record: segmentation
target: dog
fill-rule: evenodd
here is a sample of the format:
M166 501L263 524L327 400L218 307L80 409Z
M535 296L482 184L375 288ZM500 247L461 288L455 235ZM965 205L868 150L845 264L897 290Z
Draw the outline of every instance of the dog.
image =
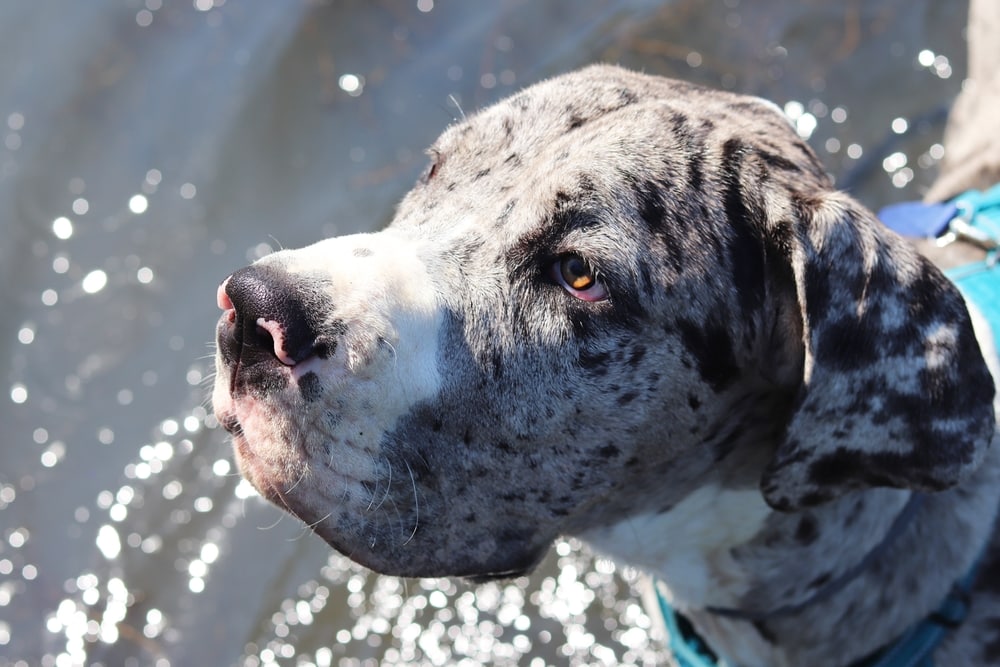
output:
M458 576L478 581L516 576L536 566L556 536L571 535L658 578L668 598L717 655L735 665L846 666L880 650L933 613L958 580L976 571L969 612L934 654L938 665L1000 665L1000 538L993 536L1000 493L995 391L996 353L988 328L939 269L852 198L836 191L820 162L774 104L600 64L543 82L449 127L430 150L430 164L385 231L327 239L303 249L278 251L230 275L218 289L217 372L212 404L220 422L232 435L239 469L263 496L298 517L334 548L376 572L413 577Z

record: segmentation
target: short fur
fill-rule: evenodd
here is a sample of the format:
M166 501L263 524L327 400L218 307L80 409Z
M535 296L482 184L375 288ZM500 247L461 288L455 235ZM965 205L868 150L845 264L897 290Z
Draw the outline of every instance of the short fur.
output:
M818 160L773 104L607 66L595 66L538 84L449 128L431 149L432 164L384 232L325 240L309 248L278 252L231 276L222 287L215 411L234 436L241 471L267 497L301 518L335 548L377 571L408 576L458 575L478 579L515 575L533 567L558 535L573 535L656 575L716 651L739 665L843 666L879 648L933 610L988 543L969 619L940 648L937 665L1000 665L1000 543L992 536L1000 492L994 383L983 355L995 356L988 329L976 331L961 295L942 273L849 196L836 192ZM722 606L762 612L803 601L876 548L912 492L928 498L901 536L837 593L792 615L754 622L722 618L707 607ZM558 282L558 262L569 253L584 258L609 296L596 303L578 299Z

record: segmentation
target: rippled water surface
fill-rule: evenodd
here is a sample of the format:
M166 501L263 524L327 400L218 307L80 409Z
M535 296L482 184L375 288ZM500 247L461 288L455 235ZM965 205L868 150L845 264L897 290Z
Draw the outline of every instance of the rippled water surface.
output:
M367 573L331 551L296 522L264 503L236 475L227 441L207 405L216 286L230 271L278 247L303 245L325 236L380 228L424 164L422 150L451 120L537 80L599 59L769 97L783 107L839 179L871 206L918 195L933 177L945 111L959 88L965 65L963 3L937 0L794 1L686 0L551 1L361 0L274 2L267 0L36 0L0 4L0 444L0 665L257 665L653 663L665 657L638 596L639 574L594 557L572 541L558 544L535 576L476 588L455 580L404 580Z

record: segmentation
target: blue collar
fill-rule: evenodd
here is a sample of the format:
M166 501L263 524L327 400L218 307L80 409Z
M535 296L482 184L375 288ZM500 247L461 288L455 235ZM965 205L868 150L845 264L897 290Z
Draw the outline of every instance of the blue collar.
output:
M960 626L968 613L970 592L978 567L978 560L962 578L956 581L948 594L936 610L912 626L893 643L854 663L849 667L933 667L932 654L950 630ZM794 614L833 595L862 572L870 563L884 553L907 527L922 505L926 495L915 492L890 527L884 539L856 565L804 602L781 607L767 613L721 608L708 608L708 611L726 617L752 622ZM668 635L669 646L680 667L734 667L718 659L702 638L698 636L690 622L669 605L659 585L654 583L659 606Z
M948 633L962 624L969 610L971 590L979 565L978 560L966 574L957 581L938 609L914 625L892 644L861 660L854 663L849 667L933 667L933 653ZM668 635L669 648L679 667L736 667L719 660L702 639L697 635L689 621L673 609L666 600L660 588L656 585L656 595Z
M1000 184L985 192L969 191L946 203L932 204L909 202L888 206L878 214L885 225L904 236L937 238L942 244L960 240L978 245L988 252L985 260L945 272L967 298L977 306L987 320L1000 350L1000 209ZM981 556L970 570L956 582L938 609L914 625L892 644L855 663L849 667L933 667L933 654L949 631L960 626L968 613L970 592ZM670 606L657 584L656 595L668 635L669 647L679 667L732 667L718 659L688 621Z

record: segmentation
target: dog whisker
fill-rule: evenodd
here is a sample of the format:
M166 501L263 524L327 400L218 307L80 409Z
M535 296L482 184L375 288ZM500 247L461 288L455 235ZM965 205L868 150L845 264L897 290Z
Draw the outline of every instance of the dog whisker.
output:
M392 473L392 465L388 458L383 456L388 472L386 483L386 487L382 497L378 503L374 508L370 508L370 511L377 512L383 505L391 493Z
M411 532L403 544L405 545L410 543L416 534L420 523L420 514L419 495L415 479L411 468L408 462L404 458L404 462L408 472L413 492L413 527Z

